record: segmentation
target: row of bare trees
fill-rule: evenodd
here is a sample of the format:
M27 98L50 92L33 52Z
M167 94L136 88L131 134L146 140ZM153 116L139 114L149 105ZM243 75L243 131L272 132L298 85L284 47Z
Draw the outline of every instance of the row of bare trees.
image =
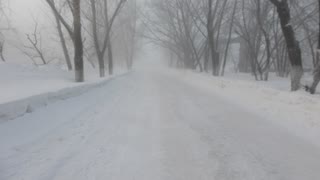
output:
M286 0L153 0L148 3L149 12L144 14L143 22L149 31L145 36L168 51L173 54L176 61L175 66L204 71L211 71L214 76L224 75L230 55L234 50L233 44L240 44L240 51L237 63L237 69L241 72L251 73L257 80L268 81L270 72L274 72L281 77L291 76L291 89L295 91L302 87L300 82L304 71L311 69L316 69L319 63L319 57L317 47L319 28L318 1L314 0L307 0L303 1L293 0L290 1ZM316 85L311 86L311 91L313 93ZM317 84L317 78L313 84Z
M44 31L41 27L40 21L34 19L34 30L30 33L26 33L26 38L23 47L19 49L32 60L35 65L45 65L51 62L55 57L50 57L49 52L54 51L45 46L51 43L56 43L61 47L58 54L63 54L64 61L69 71L75 71L75 82L82 82L85 80L84 69L87 60L94 68L98 64L98 68L100 77L105 77L106 67L109 74L112 75L114 70L114 64L119 62L114 62L114 56L123 58L128 68L132 68L137 42L138 7L135 0L128 1L126 0L44 0L50 9L49 15L53 20L51 23L57 28ZM56 41L45 43L44 42L50 40L48 36L44 36L44 34L55 32ZM3 57L2 54L3 41L1 39L0 46L0 57Z
M105 63L107 58L107 64L109 75L113 75L114 62L113 37L115 33L113 31L117 18L121 18L121 13L128 9L124 9L127 2L126 0L119 0L115 1L105 0L90 0L82 1L82 10L80 10L80 1L78 2L68 0L64 0L57 2L54 0L46 0L46 1L52 10L56 20L61 44L69 69L73 69L70 61L70 57L64 35L64 30L68 31L69 37L73 43L75 51L74 56L74 64L76 75L76 81L83 81L83 59L84 47L83 42L88 37L88 47L87 45L89 59L95 57L98 62L100 77L105 77ZM73 29L67 18L70 13L73 17ZM85 32L86 38L81 38L81 29ZM134 31L137 29L130 29L129 31ZM137 21L137 19L132 19L132 21ZM61 24L64 28L62 30ZM95 52L93 54L90 50ZM80 18L82 14L83 18Z

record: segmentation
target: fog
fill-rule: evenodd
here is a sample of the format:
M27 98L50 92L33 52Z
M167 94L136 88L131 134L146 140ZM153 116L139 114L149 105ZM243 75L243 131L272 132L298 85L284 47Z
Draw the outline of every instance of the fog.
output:
M48 12L49 10L42 0L30 0L26 1L14 0L5 1L7 9L5 12L9 22L8 26L6 22L5 27L9 26L10 29L2 32L6 37L5 53L8 58L12 62L30 63L26 56L25 57L17 47L21 48L22 44L24 44L26 40L26 34L31 32L34 30L35 20L41 24L41 28L51 25L48 22L49 15Z
M26 31L32 29L33 18L38 19L45 19L44 15L48 15L47 16L49 15L44 13L49 10L45 5L43 0L30 0L26 1L16 0L10 0L10 4L9 5L11 10L10 14L12 25L15 27L20 31Z
M252 72L256 80L267 80L270 70L283 77L288 75L290 71L289 65L302 63L303 67L298 71L311 71L318 62L315 49L317 42L315 37L317 32L314 18L315 12L312 0L304 2L292 2L291 20L295 35L286 39L300 41L301 55L295 63L291 59L281 58L286 52L285 47L291 46L281 40L282 34L281 24L275 19L276 15L275 5L268 1L251 0L247 2L227 1L208 1L209 5L204 0L196 4L192 1L179 0L180 7L174 1L144 0L131 1L125 2L115 13L119 1L110 1L107 9L109 17L115 14L115 19L108 18L112 21L112 27L108 36L102 33L105 27L99 27L103 20L102 2L96 2L96 21L98 25L95 30L99 41L95 43L94 35L92 28L92 14L89 1L81 1L82 42L84 40L85 62L97 65L102 54L106 62L108 51L104 47L104 39L112 41L112 51L118 65L125 66L127 59L142 59L135 57L147 51L162 54L164 63L199 71L211 72L216 75L223 75L225 71L232 72ZM2 2L4 8L3 12L7 18L3 23L3 27L10 26L9 30L1 31L5 36L5 54L11 62L20 62L41 64L42 59L29 57L39 53L26 46L32 46L27 37L32 35L37 24L37 32L43 53L47 60L64 65L64 59L53 11L45 0L33 0L27 1L11 0ZM66 41L66 46L72 58L73 49L71 37L63 23L61 31ZM63 8L62 15L68 24L72 26L72 18L67 6ZM94 45L98 44L98 49L103 48L101 55L95 54ZM208 17L208 6L219 7L211 10L212 17ZM213 29L208 29L206 23L211 21ZM152 49L144 47L149 43L154 44ZM63 1L57 1L55 5L60 6ZM302 19L310 19L301 25ZM242 10L240 6L252 9ZM258 8L259 12L255 12L253 8ZM181 16L173 12L182 12ZM214 41L208 41L210 35ZM278 63L271 64L274 60ZM255 13L259 14L257 19ZM260 4L253 4L256 1ZM250 49L253 45L257 46Z
M320 0L79 0L0 0L0 180L187 180L319 180L320 154L320 93L318 85L320 81Z

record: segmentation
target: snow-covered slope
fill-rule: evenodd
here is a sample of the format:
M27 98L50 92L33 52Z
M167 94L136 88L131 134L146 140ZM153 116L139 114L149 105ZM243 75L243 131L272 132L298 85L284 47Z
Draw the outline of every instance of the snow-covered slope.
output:
M103 85L110 77L102 79L98 78L96 70L89 68L86 69L86 83L73 83L73 72L70 72L63 70L58 66L51 65L35 67L29 64L0 63L0 82L1 86L0 91L0 123L4 121L9 120L33 111L39 107L45 106L50 103L59 100L64 99L81 94L92 88ZM118 75L125 71L117 71Z
M216 78L207 74L197 73L190 71L170 71L174 74L182 79L187 83L199 87L205 91L214 93L235 104L242 107L248 111L264 117L271 122L282 126L295 134L312 142L320 147L320 99L319 95L311 95L302 90L298 92L289 92L290 87L289 80L275 77L269 82L257 82L247 75L238 74L238 77L234 75L230 75L226 78L220 77Z

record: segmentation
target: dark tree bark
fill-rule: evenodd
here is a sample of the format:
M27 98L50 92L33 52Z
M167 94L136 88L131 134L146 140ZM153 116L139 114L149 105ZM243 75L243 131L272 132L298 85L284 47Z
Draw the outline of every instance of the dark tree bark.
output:
M99 67L99 71L100 77L105 77L105 69L104 56L104 52L105 52L102 48L102 51L99 44L98 30L97 25L97 16L96 5L96 1L94 0L90 0L91 4L92 18L92 23L91 21L92 26L93 36L93 40L95 48L96 53L97 55Z
M99 66L100 77L105 77L105 63L104 61L106 50L108 54L108 63L109 75L113 74L113 62L112 43L110 37L112 27L116 18L119 14L120 13L122 8L126 1L127 0L120 0L117 5L115 10L112 15L110 19L109 20L109 16L108 5L107 0L100 1L103 3L104 19L105 20L104 25L105 23L104 32L105 32L101 43L100 41L98 33L97 6L97 1L95 0L90 0L91 6L92 15L92 19L90 19L92 25L93 37L94 44L96 53L97 55ZM102 44L101 46L99 45Z
M82 0L73 0L73 15L74 23L73 21L74 32L73 36L74 40L74 45L75 55L74 59L75 65L75 76L76 82L83 82L84 80L84 72L83 53L83 45L81 27L81 8L80 1Z
M240 48L239 61L238 66L239 72L245 73L249 73L250 71L249 66L250 68L250 57L249 53L250 54L248 42L243 38L241 36L240 44Z
M263 21L262 19L264 14L261 14L261 0L256 0L257 6L257 18L258 24L265 40L266 48L265 46L267 56L266 59L266 65L265 63L264 67L260 67L260 64L259 67L261 68L260 71L260 75L264 77L261 77L261 80L268 81L269 77L269 72L271 60L271 42L269 34L265 28L262 21Z
M6 62L6 60L4 56L4 52L3 54L4 50L4 42L0 42L0 56L2 61L5 62Z
M109 75L112 75L113 73L113 65L114 67L113 58L113 54L112 45L110 37L108 37L107 45L108 53L108 65Z
M67 47L66 42L62 29L61 23L58 16L55 13L56 24L57 22L57 28L61 44L62 49L64 54L65 60L69 71L71 71L73 67L72 66L72 65L69 53Z
M73 17L73 25L68 24L65 18L60 14L55 5L55 4L54 0L46 0L46 1L52 10L55 16L59 19L61 23L65 28L70 36L73 42L74 46L74 61L75 77L75 81L78 82L83 82L84 80L84 70L83 53L84 53L83 49L82 32L81 27L82 29L81 20L81 0L76 0L68 1Z
M317 56L317 64L314 71L314 76L313 80L314 79L312 84L310 88L310 93L313 94L316 92L316 89L320 81L320 60L319 62L320 58L320 11L319 13L319 30L318 39ZM318 0L318 1L319 11L320 9L320 0Z
M303 73L302 59L301 50L299 43L296 39L294 30L291 24L290 23L291 19L290 10L288 2L288 0L270 0L271 2L272 3L276 6L281 25L282 30L284 35L287 47L288 54L291 65L291 90L293 91L297 91L300 87L300 83Z
M207 17L207 33L208 41L209 51L211 55L212 64L213 70L213 74L214 76L218 76L219 74L219 56L217 52L215 51L214 38L213 20L214 17L213 16L212 7L213 9L213 0L208 0L208 5L209 9Z

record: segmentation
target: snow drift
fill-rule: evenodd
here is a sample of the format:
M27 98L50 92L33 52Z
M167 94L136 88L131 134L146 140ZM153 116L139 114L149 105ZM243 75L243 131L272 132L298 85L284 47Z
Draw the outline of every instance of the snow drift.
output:
M98 76L88 69L87 68L88 81L80 84L74 83L72 80L73 73L63 70L57 66L50 66L36 67L28 65L24 65L11 63L0 63L0 83L6 85L1 87L0 92L0 123L6 121L14 119L27 113L31 113L38 108L57 101L66 99L80 95L94 88L100 87L109 82L110 78L103 79L99 79Z

